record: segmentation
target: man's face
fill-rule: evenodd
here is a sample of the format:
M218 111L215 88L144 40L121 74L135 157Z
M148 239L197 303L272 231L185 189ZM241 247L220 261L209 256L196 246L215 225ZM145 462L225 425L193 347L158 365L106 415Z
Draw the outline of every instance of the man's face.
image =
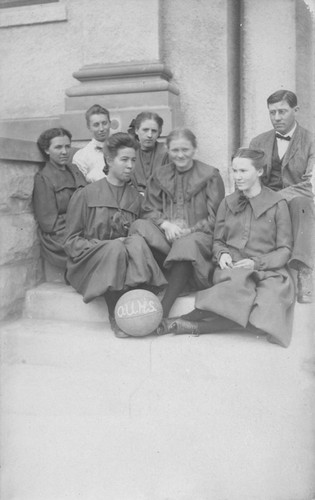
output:
M291 108L288 103L284 100L277 103L271 104L268 106L270 118L273 126L276 131L283 135L287 134L293 127L295 122L297 112L299 108L298 106Z
M107 115L105 114L94 114L90 116L89 121L89 125L88 127L91 132L94 139L100 142L104 142L109 136L110 128L110 121Z

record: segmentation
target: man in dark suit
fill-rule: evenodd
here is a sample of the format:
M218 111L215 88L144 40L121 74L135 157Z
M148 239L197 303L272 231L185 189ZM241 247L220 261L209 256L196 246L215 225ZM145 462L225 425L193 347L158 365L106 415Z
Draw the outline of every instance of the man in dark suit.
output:
M294 242L294 246L289 265L298 271L297 283L298 287L297 301L301 303L312 303L313 236L315 219L312 184L312 172L315 161L315 137L310 132L299 125L296 121L296 115L299 109L296 96L293 92L286 90L279 90L268 97L267 102L270 117L274 130L263 133L253 139L250 143L251 148L264 150L266 159L266 171L262 180L265 185L274 190L279 192L288 203L292 221Z

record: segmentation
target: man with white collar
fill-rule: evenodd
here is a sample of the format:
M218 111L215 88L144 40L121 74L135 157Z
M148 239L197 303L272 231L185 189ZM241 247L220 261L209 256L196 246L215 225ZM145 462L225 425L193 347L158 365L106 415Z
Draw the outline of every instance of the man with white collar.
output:
M103 149L104 142L109 137L111 121L110 120L110 115L108 110L99 105L95 104L86 111L85 115L88 129L89 129L92 135L92 139L86 146L79 150L74 154L72 162L78 167L85 177L87 182L94 182L106 176L104 171L105 163Z
M250 143L251 148L264 150L266 159L266 171L262 179L263 183L270 188L279 192L288 203L292 221L294 242L294 246L289 265L298 271L298 291L297 300L301 303L312 303L313 238L314 222L314 208L312 184L312 172L315 161L315 143L314 136L296 122L296 115L299 109L296 96L293 92L286 90L279 90L268 97L267 102L270 117L274 130L263 133L253 139Z

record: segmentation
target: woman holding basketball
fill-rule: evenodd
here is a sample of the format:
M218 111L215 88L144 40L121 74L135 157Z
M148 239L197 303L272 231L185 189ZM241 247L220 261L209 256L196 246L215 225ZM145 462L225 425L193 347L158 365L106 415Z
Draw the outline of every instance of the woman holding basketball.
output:
M264 171L265 161L263 151L242 148L235 153L232 165L237 190L223 200L219 208L215 227L213 248L217 266L214 275L214 287L196 293L196 309L176 320L169 320L168 332L197 334L227 331L249 331L258 334L265 333L269 341L288 347L291 337L295 294L293 281L287 266L291 254L292 240L291 220L287 204L277 193L261 185L260 179Z
M64 248L68 256L67 272L66 276L71 285L82 295L84 302L89 302L99 296L104 296L108 309L111 326L117 337L127 337L125 333L118 328L114 318L114 311L116 303L123 293L133 288L139 288L148 285L159 288L167 283L151 252L144 239L139 235L128 236L129 227L140 215L142 197L133 186L129 184L135 161L135 154L137 146L135 140L125 133L115 133L105 143L105 158L109 171L107 177L88 185L72 197L68 210L65 244Z
M216 213L219 205L224 196L224 185L219 172L216 168L194 159L197 144L195 135L189 129L176 129L167 136L166 142L170 163L157 168L149 180L143 207L145 220L138 220L131 226L131 234L141 234L151 248L156 259L167 273L168 283L162 302L164 319L168 317L171 308L175 300L188 284L191 288L198 289L208 288L211 284L212 266L212 244Z

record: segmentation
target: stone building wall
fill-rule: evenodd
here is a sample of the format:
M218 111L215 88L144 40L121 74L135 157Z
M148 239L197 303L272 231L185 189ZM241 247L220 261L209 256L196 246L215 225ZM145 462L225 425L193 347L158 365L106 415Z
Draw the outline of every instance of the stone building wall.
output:
M42 277L39 243L37 235L37 225L33 216L32 201L32 195L35 175L43 160L35 144L17 140L0 140L1 153L0 158L0 174L1 178L0 189L0 232L1 236L0 257L0 319L20 313L26 290L34 286L41 281Z

